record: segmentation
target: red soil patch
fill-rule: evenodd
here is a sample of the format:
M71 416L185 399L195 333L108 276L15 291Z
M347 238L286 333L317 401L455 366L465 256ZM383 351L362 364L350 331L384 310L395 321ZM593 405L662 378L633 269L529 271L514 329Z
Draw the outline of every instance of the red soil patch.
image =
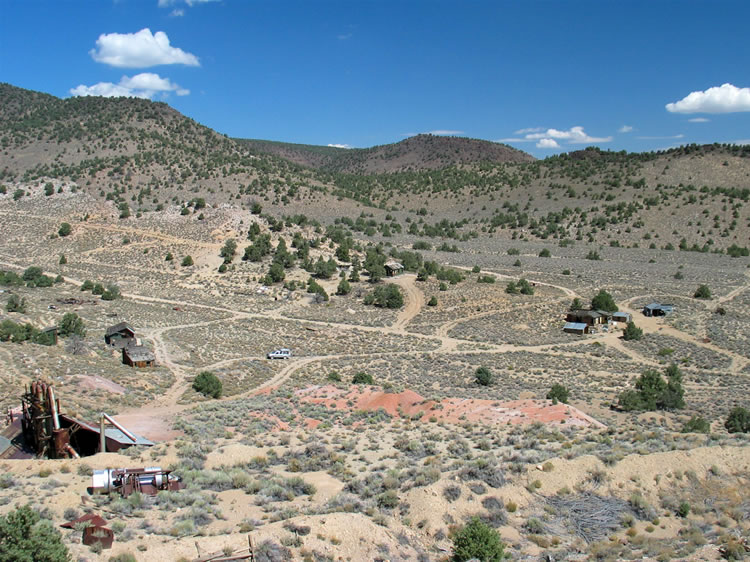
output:
M394 417L409 417L413 419L420 414L423 422L432 418L453 423L464 421L478 421L494 423L527 424L538 422L546 424L563 424L585 427L589 426L604 427L604 425L572 406L560 403L553 405L550 400L520 400L504 402L474 399L447 398L438 403L428 400L410 390L399 393L387 393L373 387L354 387L348 390L329 385L309 387L295 392L301 401L318 404L339 410L358 410L373 411L382 409Z

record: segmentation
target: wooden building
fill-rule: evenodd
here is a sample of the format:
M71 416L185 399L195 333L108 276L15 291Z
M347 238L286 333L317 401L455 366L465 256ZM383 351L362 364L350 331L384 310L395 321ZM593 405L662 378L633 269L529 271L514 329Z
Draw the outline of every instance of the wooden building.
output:
M105 340L106 344L116 348L123 348L129 346L135 340L135 330L126 322L122 322L108 328L105 333Z
M583 335L589 332L589 325L585 323L568 322L564 326L564 332L571 333L579 335Z
M404 271L404 266L400 263L392 260L385 263L384 265L387 276L392 277L398 275Z
M122 347L122 363L134 367L151 367L155 366L155 356L149 349L144 346L130 345L132 346Z
M652 303L643 307L643 314L648 317L665 316L672 313L674 309L674 305L668 304Z

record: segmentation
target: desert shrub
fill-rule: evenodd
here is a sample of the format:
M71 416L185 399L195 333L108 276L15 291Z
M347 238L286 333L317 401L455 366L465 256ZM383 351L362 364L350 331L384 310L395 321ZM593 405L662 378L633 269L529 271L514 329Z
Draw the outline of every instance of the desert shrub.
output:
M685 501L681 502L677 510L677 513L680 517L685 518L690 513L691 507L689 503Z
M546 258L551 257L551 253L549 249L545 248L540 251L538 255L540 257Z
M431 250L432 248L431 244L425 241L417 241L411 246L415 250Z
M432 296L427 303L428 306L433 306L431 307L437 306L438 302L437 298L436 296Z
M700 299L711 299L711 293L710 289L707 285L703 284L698 287L693 295L693 298Z
M400 288L393 284L388 284L377 287L365 297L364 302L367 305L372 305L383 308L396 309L403 307L404 301L403 296Z
M333 371L327 374L327 380L334 382L341 382L341 377L339 373L335 371Z
M26 313L26 299L22 298L15 294L11 294L6 304L6 311L11 312Z
M726 429L731 433L746 433L750 432L750 411L742 407L737 406L731 410L724 424Z
M495 283L496 279L495 276L487 274L488 275L481 275L477 278L477 282L480 283L491 284Z
M353 380L353 384L367 384L371 385L374 384L374 380L371 374L363 372L359 372L354 375Z
M569 390L564 386L558 383L557 383L552 386L551 390L547 393L546 398L555 401L566 403L568 402L569 394Z
M710 423L701 416L692 416L684 425L682 429L682 433L708 433L710 430Z
M623 339L626 341L638 341L642 339L643 335L643 330L637 327L633 321L627 323L626 329L623 332Z
M62 237L65 237L71 234L72 230L72 228L70 224L66 222L63 222L60 226L59 230L58 231L58 235Z
M121 298L121 294L120 290L118 286L113 284L109 284L105 290L101 294L102 300L109 301L115 300Z
M456 485L449 485L443 489L443 496L450 502L455 501L460 498L461 494L461 488Z
M336 295L348 295L351 291L351 287L350 283L345 279L347 278L342 278L339 283L337 288Z
M64 314L59 327L59 336L66 337L72 335L77 335L81 337L85 337L86 333L84 322L76 313L69 312Z
M733 243L727 250L727 254L733 258L742 257L742 256L746 257L750 255L750 250L746 247L740 247Z
M665 370L667 378L666 382L657 371L649 369L638 378L635 384L635 390L628 390L621 393L618 399L618 405L625 411L641 410L646 411L656 410L679 409L684 407L684 390L681 384L683 375L674 363Z
M602 289L591 301L591 308L595 310L602 310L608 312L617 312L618 308L614 301L613 297L609 293Z
M181 263L181 266L186 267L188 267L194 265L194 263L193 258L189 255L184 257Z
M61 535L49 520L43 520L39 514L28 505L16 508L4 516L0 516L0 562L44 561L49 562L67 562L69 558L68 550L63 543Z
M601 260L601 258L597 251L593 250L592 250L586 255L586 259L591 260Z
M464 562L475 559L485 562L496 562L505 559L504 545L500 539L499 533L480 520L475 517L453 536L453 544L452 561L457 562Z
M488 386L492 384L494 378L492 373L489 368L482 366L477 368L475 372L475 379L477 383L483 386Z
M202 394L215 398L219 398L222 393L222 383L214 374L208 371L204 371L197 375L193 382L193 389Z

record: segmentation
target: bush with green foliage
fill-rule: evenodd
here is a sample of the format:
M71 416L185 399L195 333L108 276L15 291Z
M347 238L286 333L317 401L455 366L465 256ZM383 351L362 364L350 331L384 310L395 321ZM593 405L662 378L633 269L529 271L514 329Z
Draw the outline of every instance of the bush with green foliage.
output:
M11 271L6 271L0 270L0 285L7 286L20 286L24 284L23 278L16 273Z
M81 337L85 337L86 333L84 322L76 313L70 312L65 313L59 326L59 330L58 332L61 337L66 337L72 335L77 335Z
M489 368L481 366L475 370L475 381L479 384L483 386L488 386L492 384L494 380L493 374Z
M437 297L433 295L429 300L427 303L427 305L433 307L438 305L438 301Z
M701 416L692 416L684 425L682 429L682 433L709 433L710 429L710 423Z
M372 375L364 372L359 372L354 375L353 380L353 384L363 384L374 385L374 380Z
M586 255L586 259L591 260L598 261L596 260L601 260L601 258L597 251L593 250L592 250Z
M329 300L329 296L323 287L316 282L311 276L307 283L307 293L314 294L318 298L324 302Z
M646 411L680 409L685 406L684 397L684 390L682 386L682 374L675 363L665 369L666 381L657 371L650 369L644 372L637 380L635 384L635 390L629 390L622 392L618 398L618 406L626 411Z
M507 558L499 533L475 516L461 529L455 533L452 539L453 543L452 562L466 562L470 560L478 560L482 562L499 562Z
M102 300L109 301L115 300L121 298L121 294L120 289L117 285L113 284L109 284L106 289L102 292L101 296Z
M232 239L228 239L223 246L220 251L220 257L224 258L224 263L231 263L233 260L236 253L237 245L236 240Z
M214 374L208 371L203 371L195 377L192 386L194 390L206 396L217 398L221 396L223 388L222 383Z
M336 294L341 296L349 294L351 291L351 287L350 283L345 279L347 278L342 278L338 284Z
M58 235L62 237L66 237L72 233L72 228L70 224L66 222L63 222L60 226L58 231Z
M545 248L541 250L538 255L540 257L547 258L551 257L551 253L549 249Z
M403 296L400 288L394 284L387 284L376 287L372 292L365 296L364 301L365 305L372 305L383 308L396 309L403 307L404 301Z
M70 558L68 551L59 532L49 520L44 519L28 505L15 509L4 516L0 516L0 562L67 562Z
M479 283L493 284L496 280L496 277L492 275L486 274L488 275L482 275L478 276L477 281Z
M731 433L750 433L750 411L742 407L737 406L731 410L725 422L725 428Z
M85 280L82 284L80 288L81 291L89 291L93 290L94 284L91 280Z
M172 253L170 252L168 252L165 257L165 261L170 262L168 261L173 261L174 257Z
M22 298L15 294L11 294L6 304L6 311L11 312L26 313L26 299Z
M594 310L602 310L608 312L617 312L618 308L613 298L609 293L602 289L597 295L595 295L591 302L591 308Z
M703 284L698 287L693 296L693 297L697 299L711 299L711 293L710 289L707 285Z
M194 265L194 263L193 258L189 255L184 257L181 263L181 266L186 267Z
M623 333L623 339L626 341L638 341L642 339L643 334L643 330L637 327L633 321L629 321Z
M569 390L564 386L558 383L557 383L552 386L551 390L547 393L546 398L554 401L558 401L563 403L567 403L569 398Z

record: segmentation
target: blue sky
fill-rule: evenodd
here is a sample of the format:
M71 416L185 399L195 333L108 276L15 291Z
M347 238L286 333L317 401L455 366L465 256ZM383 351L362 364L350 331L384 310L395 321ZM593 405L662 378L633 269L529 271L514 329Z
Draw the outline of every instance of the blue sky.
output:
M164 101L195 120L229 136L360 147L396 142L416 133L436 132L505 142L540 157L593 145L614 150L655 150L687 143L750 142L750 1L672 1L415 1L131 0L64 1L0 0L0 81L62 97L87 94L136 95Z

